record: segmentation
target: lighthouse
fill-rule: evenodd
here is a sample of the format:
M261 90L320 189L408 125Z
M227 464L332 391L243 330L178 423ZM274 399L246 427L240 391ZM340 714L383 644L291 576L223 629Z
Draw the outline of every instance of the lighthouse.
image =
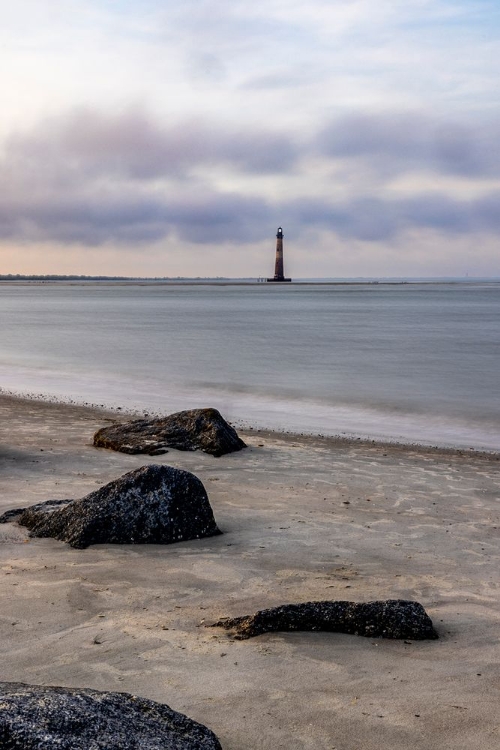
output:
M284 275L283 248L283 232L282 227L278 227L276 238L276 247L275 270L274 278L268 278L266 282L291 282L291 278L285 278Z

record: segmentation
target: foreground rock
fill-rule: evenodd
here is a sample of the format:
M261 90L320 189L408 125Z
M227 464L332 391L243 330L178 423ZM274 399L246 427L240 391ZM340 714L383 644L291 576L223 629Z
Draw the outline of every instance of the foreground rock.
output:
M139 750L221 750L221 745L216 737L209 729L164 705L124 693L100 692L92 690L34 686L17 683L0 683L0 747L10 750Z
M239 639L247 639L267 632L286 631L325 631L395 639L409 639L418 640L439 638L424 608L417 602L401 600L387 600L362 603L357 603L346 601L321 601L298 604L290 604L259 611L255 614L230 619L225 618L212 625L233 631L233 635Z
M128 544L167 544L220 534L205 490L200 480L191 473L168 466L149 465L130 472L104 486L81 499L64 501L51 501L18 510L18 522L30 529L32 537L51 537L67 542L75 548L84 548L92 544L107 543ZM9 511L0 518L0 522L13 521L13 511Z
M163 418L150 420L142 419L103 428L94 435L94 445L130 454L145 453L151 455L158 455L166 452L167 447L188 451L200 450L217 457L246 447L233 428L227 423L216 409L209 408L182 411Z

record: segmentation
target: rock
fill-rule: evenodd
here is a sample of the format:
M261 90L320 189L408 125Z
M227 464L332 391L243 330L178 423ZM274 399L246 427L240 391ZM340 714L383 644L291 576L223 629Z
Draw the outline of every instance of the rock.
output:
M140 419L121 424L112 425L101 429L94 436L94 445L130 454L145 453L151 455L157 455L168 447L180 450L193 451L198 449L217 457L247 447L233 428L227 423L216 409L207 408L182 411L160 419Z
M43 503L38 504L35 506L17 508L7 511L0 516L0 524L7 523L13 521L18 521L20 516L27 510L31 507L40 508L44 506L49 506L54 509L58 506L62 506L68 504L72 500L65 499L63 500L50 500Z
M167 544L220 534L204 487L200 480L191 473L168 466L150 465L134 470L111 482L81 499L66 501L50 501L26 508L19 517L18 522L30 529L32 537L51 537L67 542L75 548L84 548L92 544L107 543L128 544ZM6 520L11 520L13 511L9 511Z
M363 636L413 640L434 639L439 637L433 627L432 622L422 605L417 602L401 600L387 600L362 603L356 603L348 601L321 601L298 604L289 604L259 611L253 615L221 619L211 627L221 627L233 631L234 638L245 639L268 632L285 631L319 631L338 632Z
M125 693L26 685L21 683L0 683L0 747L10 750L138 750L222 750L217 738L208 728L173 710L169 706Z

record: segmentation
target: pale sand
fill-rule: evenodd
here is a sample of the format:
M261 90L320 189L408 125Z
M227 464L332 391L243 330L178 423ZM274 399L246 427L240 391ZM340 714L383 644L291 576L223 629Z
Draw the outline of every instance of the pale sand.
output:
M14 524L0 525L1 607L1 679L129 692L166 703L213 728L225 750L298 749L378 750L382 748L496 750L500 745L500 620L499 567L500 457L253 433L242 434L251 447L218 460L204 454L173 451L156 458L130 456L92 448L91 437L109 415L82 408L1 398L0 511L52 498L79 497L127 471L150 462L166 463L195 472L206 486L222 536L168 546L97 546L80 552L55 540L29 540L25 530ZM280 603L321 599L367 599L412 598L423 603L442 637L437 641L408 643L323 633L272 634L241 642L202 625L223 615L240 615Z

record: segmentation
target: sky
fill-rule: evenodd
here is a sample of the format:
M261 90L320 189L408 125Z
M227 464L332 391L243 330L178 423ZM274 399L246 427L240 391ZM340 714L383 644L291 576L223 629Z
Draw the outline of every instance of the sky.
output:
M285 274L297 278L339 277L440 276L500 277L500 3L496 0L217 0L18 0L3 0L0 48L2 115L0 122L0 273L258 277L273 275L276 227L284 227Z

